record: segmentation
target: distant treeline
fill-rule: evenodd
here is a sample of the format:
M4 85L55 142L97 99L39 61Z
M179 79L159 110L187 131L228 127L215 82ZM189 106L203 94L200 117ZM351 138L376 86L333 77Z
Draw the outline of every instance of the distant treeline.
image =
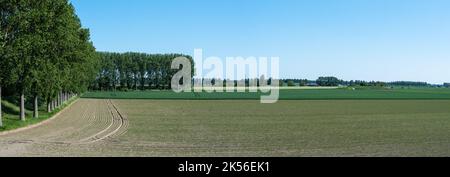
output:
M387 87L429 87L436 86L426 82L406 81L385 82L379 81L371 81L355 80L345 81L332 76L330 77L320 77L316 80L298 79L281 79L280 81L280 85L289 86L364 86L362 87L366 86ZM450 83L445 83L441 86L447 87L450 87Z
M171 70L171 64L174 58L181 56L188 58L192 64L192 68L194 68L194 63L191 56L180 54L151 54L130 52L124 53L101 52L97 52L101 60L100 69L96 78L89 88L92 90L135 90L158 89L171 89L171 82L172 76L179 70ZM388 82L355 80L346 81L332 76L320 77L316 80L300 79L279 79L279 86L350 86L373 87L427 87L436 86L425 82L403 81ZM192 79L192 83L209 82L217 86L216 82L221 82L225 87L230 80L224 80L203 78L201 79ZM249 79L234 80L234 85L238 87L238 83L244 83L245 86L260 85L258 78ZM273 79L267 78L270 86ZM449 82L441 86L449 87ZM192 69L192 76L194 76L195 69Z
M177 57L186 57L192 61L192 69L194 64L191 56L180 54L157 54L135 53L132 52L124 53L97 52L101 60L101 66L95 81L91 84L90 89L93 90L127 90L134 89L132 90L159 89L171 89L171 82L172 76L179 70L172 70L171 67L172 61Z

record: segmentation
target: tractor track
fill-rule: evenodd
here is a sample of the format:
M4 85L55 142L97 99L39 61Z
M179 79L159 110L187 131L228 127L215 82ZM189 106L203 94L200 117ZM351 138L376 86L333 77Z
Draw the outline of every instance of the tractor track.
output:
M52 151L52 149L78 147L87 147L99 145L113 141L118 137L126 133L129 125L129 122L126 116L120 112L119 108L115 105L113 100L80 99L77 102L63 110L44 124L16 132L0 135L0 156L14 156L23 154L28 155L38 155L45 154Z
M126 132L128 125L128 119L127 119L120 113L118 109L114 104L112 100L105 100L106 104L108 105L108 109L109 113L111 116L111 122L108 127L93 135L83 139L78 142L75 142L75 144L88 144L98 142L115 136L118 135L124 134Z

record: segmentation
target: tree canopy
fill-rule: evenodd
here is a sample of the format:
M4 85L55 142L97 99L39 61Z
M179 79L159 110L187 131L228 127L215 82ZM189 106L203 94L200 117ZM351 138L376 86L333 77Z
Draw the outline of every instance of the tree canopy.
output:
M316 83L320 86L338 86L341 82L342 84L342 80L337 79L339 78L333 77L319 77L316 81Z
M0 86L9 89L13 88L20 97L21 107L21 119L24 120L24 103L26 97L31 97L35 99L37 104L38 96L48 104L60 97L62 93L78 93L86 90L89 84L95 77L97 69L98 58L90 38L89 30L82 28L81 23L75 13L74 7L70 4L68 0L41 0L37 1L21 0L0 0L0 43L1 47L0 52Z
M150 54L129 52L123 53L99 52L98 55L100 56L101 64L96 80L92 83L90 88L96 90L113 90L117 89L126 90L134 89L132 90L157 89L170 89L172 76L178 71L176 70L171 70L171 64L174 58L182 56L188 58L191 62L191 67L194 68L194 63L191 56L180 54Z

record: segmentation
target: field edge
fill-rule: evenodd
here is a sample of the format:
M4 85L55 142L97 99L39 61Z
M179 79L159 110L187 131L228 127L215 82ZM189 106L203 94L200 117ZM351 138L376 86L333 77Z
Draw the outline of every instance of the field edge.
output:
M39 119L35 122L33 122L24 126L16 127L16 128L0 130L0 136L8 135L9 134L16 133L24 131L38 127L46 124L50 122L56 118L63 112L66 110L80 99L80 97L76 97L69 99L68 102L64 103L62 107L57 109L57 111L55 112L50 113L50 116L43 118L37 118Z

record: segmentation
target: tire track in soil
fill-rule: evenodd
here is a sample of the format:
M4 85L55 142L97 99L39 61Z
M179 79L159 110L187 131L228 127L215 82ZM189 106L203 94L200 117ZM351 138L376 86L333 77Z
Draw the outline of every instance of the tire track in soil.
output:
M129 123L128 124L128 119L123 116L120 112L118 108L114 104L112 100L106 100L107 108L108 106L108 111L110 115L111 121L110 125L106 128L95 134L83 139L78 142L72 143L75 144L89 144L94 143L105 140L122 135L122 134L126 133Z
M80 99L79 103L66 108L65 112L47 124L21 132L9 134L4 136L0 136L0 156L5 156L25 154L46 154L50 152L55 148L78 146L93 145L107 143L107 141L114 141L114 138L124 134L128 131L129 122L112 100L100 100Z

